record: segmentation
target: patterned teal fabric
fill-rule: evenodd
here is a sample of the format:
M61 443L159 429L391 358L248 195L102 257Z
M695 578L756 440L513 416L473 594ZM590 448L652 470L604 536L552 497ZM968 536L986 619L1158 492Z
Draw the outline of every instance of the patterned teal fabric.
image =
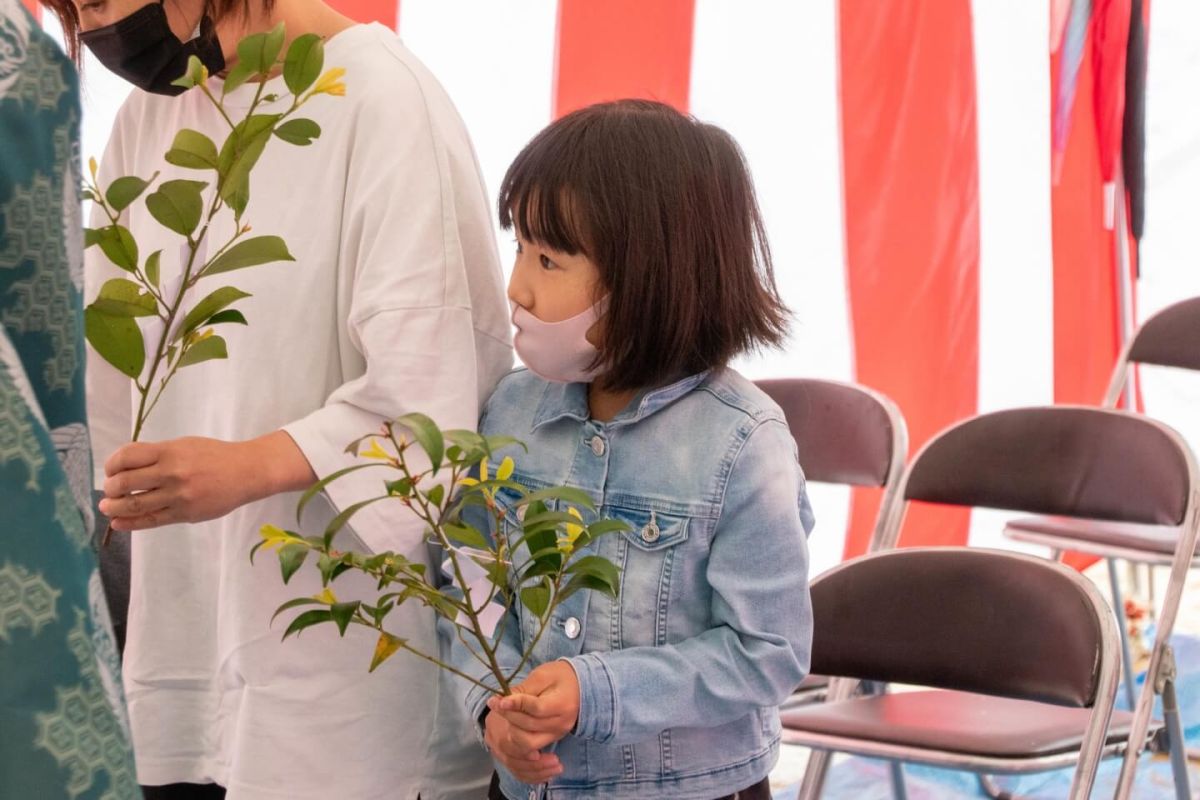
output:
M117 656L91 541L91 458L86 425L81 297L82 285L78 79L74 68L16 0L0 0L0 798L129 800L138 796L124 713Z

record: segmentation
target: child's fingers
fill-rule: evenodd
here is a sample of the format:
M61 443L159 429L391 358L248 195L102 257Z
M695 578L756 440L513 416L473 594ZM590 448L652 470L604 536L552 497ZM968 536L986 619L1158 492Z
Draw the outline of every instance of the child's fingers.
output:
M519 748L538 751L561 739L561 734L550 732L531 733L512 727L509 735L512 742Z
M527 784L536 785L545 783L561 774L563 770L561 765L549 769L539 768L527 771L520 768L510 768L510 772L521 781Z
M489 706L493 711L510 712L516 712L535 717L547 716L550 712L549 705L546 701L539 697L528 694L519 693L502 697L493 697L488 702Z
M504 717L510 725L528 732L553 732L561 728L561 720L556 716L536 716L519 711L507 711L499 710L494 712Z

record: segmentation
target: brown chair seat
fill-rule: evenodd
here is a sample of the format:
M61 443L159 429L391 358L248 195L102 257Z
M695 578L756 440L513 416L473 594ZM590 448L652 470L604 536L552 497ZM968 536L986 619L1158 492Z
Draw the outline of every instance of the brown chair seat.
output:
M848 701L810 705L780 713L783 727L792 731L993 758L1030 759L1078 750L1092 710L946 690L923 690L859 698ZM1107 740L1109 744L1121 741L1129 735L1132 714L1114 710ZM838 748L853 753L851 747Z
M1090 543L1103 548L1111 547L1157 554L1169 558L1173 557L1180 535L1180 529L1172 526L1142 524L1050 516L1038 516L1013 520L1006 523L1005 534L1013 539L1040 542L1043 536L1069 540L1081 544Z

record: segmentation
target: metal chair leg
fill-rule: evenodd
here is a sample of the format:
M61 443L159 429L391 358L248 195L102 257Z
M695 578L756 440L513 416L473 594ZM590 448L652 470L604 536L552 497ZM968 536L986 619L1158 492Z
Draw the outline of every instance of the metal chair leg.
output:
M1191 796L1189 783L1188 758L1183 730L1173 678L1167 678L1164 682L1162 696L1164 720L1170 752L1169 753L1177 800L1190 800Z
M1109 557L1106 561L1113 603L1113 609L1120 634L1125 695L1129 711L1133 710L1136 702L1135 681L1131 649L1128 632L1128 623L1124 608L1124 600L1117 571L1117 564L1115 559Z
M801 785L796 800L818 800L821 795L832 755L829 751L819 750L811 750Z
M907 800L907 795L902 762L894 761L889 762L891 776L893 800Z
M994 800L1016 800L1016 796L1009 792L1000 788L992 777L982 774L977 774L977 778L981 789L986 795Z

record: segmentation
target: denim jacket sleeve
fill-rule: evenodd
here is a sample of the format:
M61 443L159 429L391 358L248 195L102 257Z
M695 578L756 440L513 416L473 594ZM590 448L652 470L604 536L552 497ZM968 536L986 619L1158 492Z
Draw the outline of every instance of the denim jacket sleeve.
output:
M792 692L809 670L812 619L807 576L808 558L806 537L812 521L792 438L785 424L773 418L756 424L734 457L719 518L711 541L707 576L712 592L712 627L697 636L669 645L587 653L566 659L574 667L580 683L580 711L575 734L594 741L623 744L646 740L672 727L713 727L741 718L757 708L777 705Z

